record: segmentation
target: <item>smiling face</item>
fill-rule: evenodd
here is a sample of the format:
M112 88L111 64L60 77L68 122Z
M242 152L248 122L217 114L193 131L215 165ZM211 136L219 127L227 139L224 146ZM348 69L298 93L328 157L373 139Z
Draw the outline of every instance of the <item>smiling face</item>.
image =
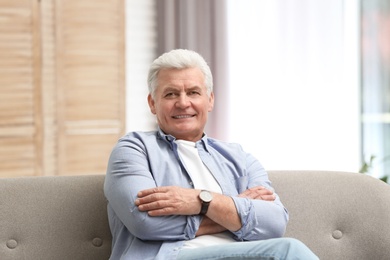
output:
M201 139L208 116L208 112L212 111L214 103L214 94L207 95L207 91L205 85L204 74L197 68L188 68L186 69L162 69L158 74L157 83L157 87L153 98L149 93L148 101L151 112L156 115L159 126L166 134L169 134L179 139L191 141L197 141Z

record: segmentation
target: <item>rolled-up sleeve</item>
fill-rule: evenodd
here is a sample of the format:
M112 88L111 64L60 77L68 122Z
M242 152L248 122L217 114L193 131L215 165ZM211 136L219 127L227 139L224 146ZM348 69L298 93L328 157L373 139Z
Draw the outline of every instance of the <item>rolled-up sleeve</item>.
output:
M279 196L275 192L276 198L274 201L268 201L244 198L232 196L234 202L241 220L242 228L235 232L234 233L237 240L246 241L258 240L282 237L285 233L289 217L288 212L280 200ZM245 178L236 179L236 187L240 187L239 193L243 192L246 189L257 186L263 186L269 189L273 190L267 173L258 160L249 154L245 154L245 164L244 168Z
M272 202L259 200L245 199L247 198L232 197L234 201L242 223L242 228L235 232L234 233L237 240L246 241L258 240L282 237L285 232L288 219L288 215L283 205L277 201Z

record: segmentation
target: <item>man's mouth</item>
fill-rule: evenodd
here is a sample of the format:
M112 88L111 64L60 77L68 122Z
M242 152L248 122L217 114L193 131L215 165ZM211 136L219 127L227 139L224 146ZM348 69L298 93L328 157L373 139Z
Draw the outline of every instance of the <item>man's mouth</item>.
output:
M190 118L194 116L195 115L177 115L172 117L175 119L181 119Z

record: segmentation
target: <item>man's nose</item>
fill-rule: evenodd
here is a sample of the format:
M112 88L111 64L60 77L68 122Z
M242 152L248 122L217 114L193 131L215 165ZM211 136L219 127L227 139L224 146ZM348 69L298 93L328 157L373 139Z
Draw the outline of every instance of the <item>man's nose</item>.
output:
M184 94L180 95L176 103L176 106L181 108L186 107L190 105L190 101L188 96Z

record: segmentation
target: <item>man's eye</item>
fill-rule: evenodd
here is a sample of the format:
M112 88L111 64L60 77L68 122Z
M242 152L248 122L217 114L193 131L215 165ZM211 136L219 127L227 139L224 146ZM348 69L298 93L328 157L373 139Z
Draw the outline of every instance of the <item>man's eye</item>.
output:
M168 92L170 93L166 93L164 97L170 98L168 97L173 97L176 95L172 92Z
M193 91L189 92L189 95L200 95L200 92L196 91Z

